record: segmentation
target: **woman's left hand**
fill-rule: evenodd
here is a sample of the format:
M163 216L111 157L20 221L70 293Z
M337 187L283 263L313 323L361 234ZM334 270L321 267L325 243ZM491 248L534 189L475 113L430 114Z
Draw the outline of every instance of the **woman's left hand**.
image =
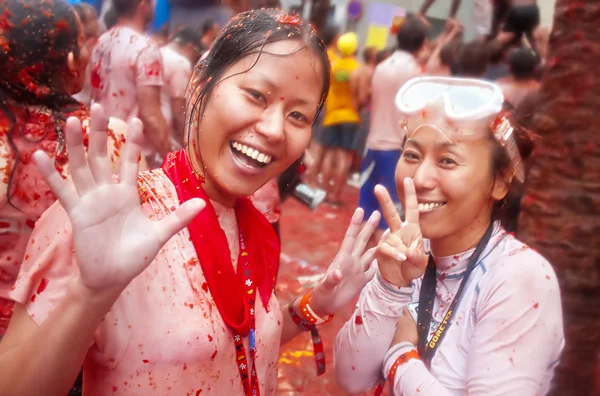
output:
M402 314L397 323L397 327L395 333L391 346L404 342L409 342L416 346L418 343L418 334L417 325L414 319L410 313L407 307L404 307Z
M310 305L317 315L323 317L337 313L354 300L363 288L374 275L377 267L370 268L375 256L375 247L364 252L368 242L379 223L381 215L376 210L361 230L364 213L363 209L357 208L354 214L338 253L329 267L323 280L313 290L309 301Z

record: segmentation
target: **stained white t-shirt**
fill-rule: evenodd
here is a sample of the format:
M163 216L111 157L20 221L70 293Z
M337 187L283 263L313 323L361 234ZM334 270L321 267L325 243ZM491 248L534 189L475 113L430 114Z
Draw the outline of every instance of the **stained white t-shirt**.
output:
M114 27L101 35L90 59L92 94L92 103L98 103L102 105L107 116L127 121L134 117L138 117L138 110L137 89L142 86L163 86L163 65L162 56L159 48L149 37L128 27ZM152 150L148 142L143 147L148 150Z

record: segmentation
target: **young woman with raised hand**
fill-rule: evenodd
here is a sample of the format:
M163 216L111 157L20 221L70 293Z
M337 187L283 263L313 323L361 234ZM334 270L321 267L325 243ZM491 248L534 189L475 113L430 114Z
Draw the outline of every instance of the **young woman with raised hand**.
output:
M311 137L311 125L322 105L328 89L329 69L325 48L312 29L296 17L276 10L260 10L240 14L221 32L198 74L199 90L189 108L190 141L187 150L169 154L161 168L137 174L142 124L134 119L121 164L119 182L112 178L106 156L105 118L101 106L93 107L88 160L84 155L79 120L69 118L66 130L72 181L63 181L44 152L34 154L37 164L60 201L42 216L31 239L22 271L11 295L17 302L15 316L0 347L0 393L14 395L64 395L84 362L84 395L275 395L279 345L323 322L355 298L374 272L368 268L375 251L362 252L379 219L376 214L361 231L362 211L356 210L345 238L323 281L302 298L281 308L273 293L280 248L274 230L246 197L291 165L305 150ZM323 369L324 356L317 350L318 367Z
M396 184L407 215L403 223L384 187L376 186L376 193L390 228L378 244L376 257L377 274L362 291L355 313L338 334L335 350L337 376L341 386L353 394L364 391L387 379L394 395L539 395L547 393L564 343L560 294L556 276L550 264L536 252L505 231L500 221L506 200L518 192L525 175L525 164L532 151L532 141L526 133L513 126L502 110L503 96L498 86L478 80L436 77L422 77L407 82L398 93L396 101L407 136L402 155L396 167Z

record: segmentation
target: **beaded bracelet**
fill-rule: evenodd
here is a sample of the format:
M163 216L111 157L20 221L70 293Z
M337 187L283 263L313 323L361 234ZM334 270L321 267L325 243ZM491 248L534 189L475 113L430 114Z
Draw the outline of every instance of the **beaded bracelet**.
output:
M294 323L304 331L310 331L313 344L313 349L316 362L318 376L324 374L326 370L326 366L324 349L323 344L315 324L313 324L301 318L296 312L293 307L295 304L296 300L288 305L288 311Z

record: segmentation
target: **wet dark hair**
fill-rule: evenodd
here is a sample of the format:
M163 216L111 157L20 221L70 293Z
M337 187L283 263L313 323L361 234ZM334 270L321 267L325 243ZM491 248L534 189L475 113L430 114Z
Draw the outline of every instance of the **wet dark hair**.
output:
M539 59L537 55L533 50L525 48L515 48L510 53L508 57L508 63L510 67L511 74L518 80L524 80L536 77L537 70L539 63Z
M406 18L400 26L396 35L398 49L411 53L415 53L421 49L425 41L428 32L428 28L424 22L419 18L413 15Z
M13 111L17 106L25 109L27 105L39 105L47 107L51 112L57 125L56 129L59 141L63 139L62 128L66 115L81 106L75 99L55 86L56 76L67 71L67 58L69 53L73 53L75 57L79 58L79 46L78 41L80 30L76 14L71 6L62 0L47 1L43 0L0 0L0 28L0 93L0 110L9 122L7 138L16 159L8 183L8 202L13 206L10 196L10 187L19 157L14 138L15 134L23 131L16 131L17 119ZM37 139L44 140L45 136Z
M492 145L492 158L491 171L494 178L494 184L497 177L502 177L509 186L508 192L503 199L494 203L492 214L492 221L499 220L505 229L509 232L516 232L518 225L518 218L520 210L520 202L523 194L524 184L512 176L513 170L511 160L505 148L501 145L490 130L490 141ZM527 171L534 148L534 143L530 133L526 130L516 124L514 120L510 122L515 128L513 132L513 137L520 154L523 165ZM507 179L511 176L512 180ZM510 118L510 115L505 115Z
M328 25L322 30L320 35L322 39L325 46L328 47L335 44L333 41L340 32L340 30L338 26L334 25Z
M207 100L225 72L229 68L242 59L250 55L266 53L264 49L265 45L285 40L298 40L302 45L297 51L307 48L311 49L319 58L323 67L323 84L320 100L313 124L317 119L322 109L329 89L330 79L330 65L325 45L311 26L305 23L297 16L275 9L259 9L242 13L231 19L217 37L207 57L196 64L191 83L196 85L191 96L194 100L187 105L192 110L188 112L187 135L188 142L194 120L200 120ZM297 175L301 164L300 158L284 173ZM258 60L258 56L254 63L246 71L250 70Z
M481 77L487 70L489 58L489 49L488 45L485 41L475 40L468 43L464 44L459 52L457 63L458 71L459 75L465 77Z

